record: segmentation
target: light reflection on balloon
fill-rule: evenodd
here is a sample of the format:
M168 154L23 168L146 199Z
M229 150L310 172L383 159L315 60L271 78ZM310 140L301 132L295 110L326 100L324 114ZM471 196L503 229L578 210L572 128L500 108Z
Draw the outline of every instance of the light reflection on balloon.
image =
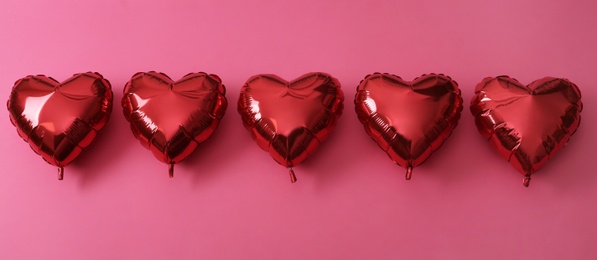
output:
M577 129L580 123L580 114L582 110L581 93L577 86L566 79L547 77L537 80L526 86L514 79L507 76L499 76L494 78L490 77L486 78L476 86L475 95L471 100L470 109L473 115L479 132L487 139L503 158L509 161L512 166L524 175L523 185L528 187L532 174L544 166L548 160L567 144L570 137Z
M432 152L438 149L449 136L457 125L462 109L462 99L457 83L447 76L440 74L433 74L423 75L411 81L406 81L395 75L378 73L374 73L365 77L358 86L355 98L355 108L359 119L364 126L367 133L394 162L401 166L406 168L406 180L411 178L413 168L421 164L431 156Z
M294 80L289 82L275 75L263 74L251 77L242 88L238 104L238 110L242 117L243 123L260 148L268 152L276 162L289 169L291 182L296 182L296 177L292 168L307 159L329 135L342 111L344 97L339 83L336 79L325 73L316 72L306 74Z
M126 85L122 102L124 116L130 123L132 132L145 148L149 149L157 159L167 164L169 168L169 176L173 177L175 164L180 162L189 156L201 143L209 138L217 128L227 108L227 101L225 97L225 88L218 76L201 72L188 74L177 81L173 81L165 74L152 71L136 73Z
M84 150L91 144L100 130L104 127L108 120L112 109L112 93L110 83L98 73L88 72L75 75L61 83L45 75L28 76L17 81L14 86L7 104L11 121L15 126L20 136L29 143L30 147L48 163L58 167L58 179L62 181L64 172L63 167L71 163Z

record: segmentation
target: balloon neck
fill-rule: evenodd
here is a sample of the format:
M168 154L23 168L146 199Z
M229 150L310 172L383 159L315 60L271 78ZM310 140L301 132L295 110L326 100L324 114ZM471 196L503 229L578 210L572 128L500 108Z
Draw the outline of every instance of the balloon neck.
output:
M531 179L530 174L529 174L525 175L525 176L523 180L523 185L526 187L528 187Z
M297 179L293 170L292 167L289 167L289 172L291 183L295 183L297 180Z
M170 163L169 166L169 178L173 178L174 176L174 163Z
M408 166L406 170L406 174L405 176L406 180L410 180L412 176L412 166Z
M58 180L63 180L64 174L64 170L62 166L61 165L58 169Z

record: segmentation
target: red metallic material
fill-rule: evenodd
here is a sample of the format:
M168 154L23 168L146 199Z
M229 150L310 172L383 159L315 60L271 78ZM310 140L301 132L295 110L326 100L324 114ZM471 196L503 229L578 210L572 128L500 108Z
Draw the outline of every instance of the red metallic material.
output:
M242 88L238 104L238 110L242 117L243 123L259 146L270 154L276 162L289 169L292 183L297 180L291 168L306 160L329 135L342 111L344 97L339 82L328 74L316 72L306 74L290 82L273 75L264 74L251 77Z
M475 95L471 100L470 109L475 118L476 125L480 133L489 140L492 145L504 159L508 160L512 166L524 175L523 185L528 186L532 174L544 166L547 161L566 145L570 137L577 129L580 123L580 113L582 109L581 94L577 86L566 79L547 77L537 80L526 86L514 79L507 76L493 77L486 78L476 86Z
M62 180L64 172L63 167L71 163L84 150L91 144L100 130L105 126L111 113L113 96L109 82L98 73L88 72L75 75L61 83L45 75L28 76L17 81L14 86L7 104L11 121L15 126L19 134L37 154L41 155L44 160L50 164L58 167L58 179Z
M421 164L430 157L433 152L438 149L449 136L457 125L463 107L461 95L457 83L445 75L439 74L423 75L411 81L406 81L395 75L375 73L365 77L358 86L355 98L355 108L359 119L364 126L367 133L394 162L401 166L406 168L406 179L410 180L413 168Z
M173 81L165 74L151 71L136 73L124 88L124 95L122 101L124 116L129 121L133 133L143 146L150 150L157 159L167 164L169 169L169 176L172 177L174 172L174 164L179 163L191 154L200 144L211 136L216 129L227 108L227 101L225 97L225 88L218 76L201 72L188 74L177 81Z

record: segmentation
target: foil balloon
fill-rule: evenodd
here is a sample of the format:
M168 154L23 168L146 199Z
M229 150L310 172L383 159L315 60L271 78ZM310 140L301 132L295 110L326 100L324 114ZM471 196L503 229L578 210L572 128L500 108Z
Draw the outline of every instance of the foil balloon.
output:
M64 168L82 153L93 141L101 129L105 126L111 113L113 96L109 82L98 73L88 72L75 75L61 83L45 75L28 76L16 81L7 104L11 121L16 128L18 133L30 146L37 153L48 163L58 167L58 179L63 180Z
M296 182L296 177L292 168L307 159L329 135L342 111L344 97L338 81L326 73L309 73L289 82L275 75L264 74L251 77L242 88L238 104L238 110L242 117L243 123L260 148L270 153L274 160L283 166L289 168L291 182Z
M482 136L487 139L503 158L509 161L511 165L524 175L523 185L528 187L532 174L538 170L568 142L569 138L578 128L580 121L580 113L582 109L581 94L577 86L566 79L547 77L537 80L526 86L507 76L499 76L494 78L490 77L486 78L476 86L475 95L471 101L470 109L475 118L476 125Z
M406 168L406 180L411 178L413 168L425 162L442 144L450 135L457 124L463 107L461 93L456 82L442 74L435 74L423 75L411 81L406 81L395 75L375 73L365 77L359 84L355 98L355 107L359 120L364 126L367 133L396 164Z
M149 149L157 159L169 165L169 177L173 177L174 165L188 157L199 145L213 134L225 112L227 105L227 101L225 97L225 88L218 76L201 72L188 74L177 81L172 81L166 74L151 71L136 73L124 88L124 95L122 101L124 116L130 123L132 132L145 148Z

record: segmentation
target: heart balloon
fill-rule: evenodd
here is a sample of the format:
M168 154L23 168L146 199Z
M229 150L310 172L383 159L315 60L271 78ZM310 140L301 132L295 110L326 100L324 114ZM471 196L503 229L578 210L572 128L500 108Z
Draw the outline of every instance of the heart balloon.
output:
M537 80L526 86L507 76L499 76L495 78L488 77L476 86L475 95L471 101L470 109L475 118L476 125L483 137L487 138L502 157L510 162L512 166L524 175L523 184L528 187L531 175L538 170L568 142L569 138L578 128L580 121L580 113L582 109L581 94L577 86L566 79L547 77Z
M173 177L174 164L178 163L190 155L200 144L211 136L216 129L227 108L227 101L225 97L225 88L218 76L201 72L188 74L175 82L166 75L152 71L136 73L124 88L124 95L122 101L124 116L129 122L134 135L144 147L150 150L157 159L169 165L169 176Z
M238 110L242 117L243 123L259 146L270 154L276 162L289 169L291 182L295 183L296 179L292 168L307 159L329 135L342 111L343 107L343 93L337 80L326 73L309 73L289 82L275 75L262 74L251 77L242 88L238 104Z
M375 73L365 77L359 84L355 98L355 108L359 119L370 137L377 142L381 149L386 152L393 161L399 165L406 168L406 180L411 179L412 169L427 160L433 152L438 149L449 136L457 125L462 109L462 100L460 91L456 82L442 74L435 74L423 75L411 81L406 81L395 75Z
M11 121L17 129L18 133L30 146L37 153L48 163L58 167L58 179L63 180L63 167L69 164L84 150L92 143L98 133L108 121L112 108L112 93L110 83L98 73L89 72L77 74L61 83L45 75L28 76L17 81L14 86L7 104Z

